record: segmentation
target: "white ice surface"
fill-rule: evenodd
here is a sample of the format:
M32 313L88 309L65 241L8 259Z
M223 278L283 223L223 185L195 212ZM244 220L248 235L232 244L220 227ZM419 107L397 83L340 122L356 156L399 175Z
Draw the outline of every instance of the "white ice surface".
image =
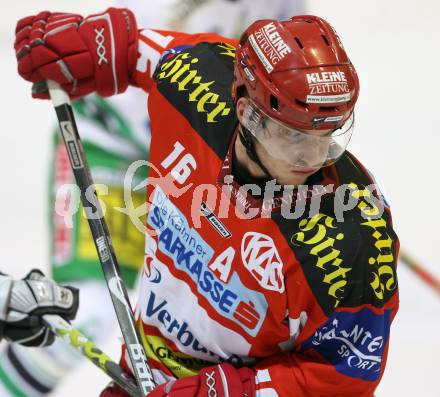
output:
M440 3L434 0L414 2L409 0L367 1L339 0L310 0L310 12L326 17L336 28L360 76L361 94L357 108L356 130L349 149L369 167L382 185L393 210L395 226L404 248L425 264L430 271L440 277L439 259L436 250L440 247L438 202L440 190L437 179L439 170L440 134L439 68L440 62ZM85 14L104 9L108 3L95 0L60 1L42 1L20 0L4 4L0 18L0 63L2 139L0 149L0 268L20 278L30 267L45 268L47 252L46 221L46 170L49 162L50 128L55 121L51 104L30 99L30 85L20 80L15 71L15 61L12 46L16 19L44 9L81 12ZM378 397L439 397L438 360L440 356L440 298L401 265L399 271L401 299L401 309L393 326L387 370L377 393ZM56 397L97 396L100 389L106 382L106 377L88 363L84 363L57 392ZM116 331L111 342L106 348L115 357L119 357Z

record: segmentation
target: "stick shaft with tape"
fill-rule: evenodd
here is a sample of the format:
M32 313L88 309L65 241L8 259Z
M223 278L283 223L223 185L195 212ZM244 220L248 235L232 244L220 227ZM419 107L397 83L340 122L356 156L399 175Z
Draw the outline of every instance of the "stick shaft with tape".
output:
M130 375L125 372L122 367L115 362L106 354L100 349L90 340L78 330L72 327L72 325L61 317L57 315L44 315L43 319L53 332L64 341L78 351L85 357L109 376L131 396L135 397L139 394L137 385L134 382Z
M430 272L423 266L413 258L405 251L401 250L399 254L399 260L416 274L425 284L431 288L440 296L440 281L434 274Z
M90 172L76 125L73 112L68 95L60 88L58 84L47 80L47 85L57 116L61 132L67 151L76 182L81 192L81 200L87 215L88 221L106 281L133 370L134 375L138 383L139 397L143 397L153 390L155 386L151 370L148 365L144 349L142 345L130 304L126 288L121 278L119 266L112 245L108 228L103 215ZM93 194L90 194L90 189L93 189ZM89 195L85 195L87 188Z

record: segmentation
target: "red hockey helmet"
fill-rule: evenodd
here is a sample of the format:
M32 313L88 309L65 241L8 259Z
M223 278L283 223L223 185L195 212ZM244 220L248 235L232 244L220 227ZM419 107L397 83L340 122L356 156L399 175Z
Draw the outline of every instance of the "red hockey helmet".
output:
M334 129L342 127L352 114L359 92L359 82L355 69L348 58L340 40L335 31L329 23L319 17L307 16L295 16L286 21L268 20L255 21L242 35L237 51L237 60L235 68L236 88L244 85L250 98L267 115L295 128L306 130L317 129Z

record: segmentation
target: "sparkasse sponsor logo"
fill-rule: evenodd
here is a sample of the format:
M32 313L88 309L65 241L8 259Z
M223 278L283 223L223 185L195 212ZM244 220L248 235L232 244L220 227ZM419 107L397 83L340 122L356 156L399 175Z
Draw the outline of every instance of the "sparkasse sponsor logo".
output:
M264 321L268 309L268 305L263 293L249 289L245 286L236 272L231 273L227 280L217 277L216 269L219 261L227 260L228 255L235 255L234 249L227 250L223 259L218 257L212 262L214 251L203 239L195 229L190 226L187 219L157 185L152 202L152 208L147 219L147 223L157 234L158 239L157 246L154 240L149 240L150 247L149 257L158 250L172 259L175 268L185 272L194 282L199 294L204 296L217 313L237 324L250 335L256 336ZM148 270L147 278L153 275L153 270ZM153 263L147 263L150 267Z

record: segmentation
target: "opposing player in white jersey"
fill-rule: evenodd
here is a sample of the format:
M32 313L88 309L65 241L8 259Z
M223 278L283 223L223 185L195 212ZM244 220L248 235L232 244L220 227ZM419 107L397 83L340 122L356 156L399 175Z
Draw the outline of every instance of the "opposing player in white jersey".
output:
M144 234L133 225L126 213L114 209L125 208L124 193L124 177L128 168L134 161L148 158L150 135L145 93L130 87L125 94L104 99L94 94L74 102L77 120L95 182L100 185L100 197L106 208L106 217L127 287L133 288L137 274L143 263ZM81 292L81 306L75 325L100 345L116 322L86 219L75 203L79 203L78 195L74 200L76 191L65 186L74 183L66 153L58 138L58 134L54 132L53 145L53 166L51 174L49 205L50 209L51 253L52 276L55 281L77 286ZM264 0L150 0L147 8L144 3L130 0L119 0L118 5L133 9L141 26L189 32L215 32L228 37L236 37L254 20L263 18L285 18L304 11L303 1L273 0L269 8ZM9 345L0 355L0 387L2 397L36 397L50 394L56 387L74 368L82 357L58 340L52 346L42 349L29 349L13 344ZM130 191L130 200L135 208L144 201L144 190ZM133 185L144 179L148 170L141 169Z

